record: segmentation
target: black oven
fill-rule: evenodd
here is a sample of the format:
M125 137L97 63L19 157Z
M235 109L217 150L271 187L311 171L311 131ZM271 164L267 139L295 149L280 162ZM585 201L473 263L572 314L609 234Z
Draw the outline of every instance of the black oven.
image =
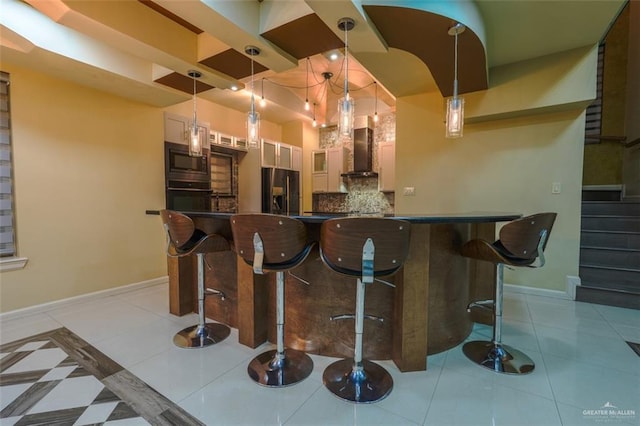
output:
M203 155L195 157L189 156L188 146L180 144L165 142L165 174L167 182L170 180L198 182L209 182L211 178L210 175L210 158L208 149L203 149Z
M209 150L203 148L203 156L189 157L188 146L169 142L165 142L165 182L166 208L179 211L211 211L211 197L212 193L211 184L210 157Z
M211 199L212 191L208 183L198 182L176 181L170 180L166 190L166 203L168 209L180 211L211 211Z

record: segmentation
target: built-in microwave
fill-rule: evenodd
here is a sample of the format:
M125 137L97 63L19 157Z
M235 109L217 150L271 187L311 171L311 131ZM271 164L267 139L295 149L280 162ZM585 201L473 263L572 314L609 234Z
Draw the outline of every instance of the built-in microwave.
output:
M203 149L202 155L193 157L189 155L188 146L169 142L165 142L165 173L166 181L172 180L198 182L209 182L211 178L210 175L210 157L208 149Z

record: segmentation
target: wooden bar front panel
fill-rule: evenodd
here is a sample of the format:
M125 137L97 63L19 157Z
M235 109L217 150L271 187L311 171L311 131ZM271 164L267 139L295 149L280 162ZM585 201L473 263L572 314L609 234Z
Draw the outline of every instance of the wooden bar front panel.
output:
M438 223L413 222L409 254L404 266L395 276L383 278L395 284L395 288L376 282L366 286L365 313L383 318L385 322L365 321L364 334L364 357L368 359L393 359L401 371L426 370L427 354L438 353L460 344L469 334L472 327L471 316L465 311L469 301L492 297L496 270L492 264L468 259L459 254L461 246L472 238L494 239L495 223L489 222ZM311 284L307 285L285 273L285 343L288 347L333 357L353 357L354 320L331 321L330 316L355 312L355 279L335 273L323 264L316 246L306 261L292 272ZM266 341L275 342L275 273L254 275L252 268L231 252L206 255L217 271L207 274L207 285L222 287L228 296L225 302L211 296L207 301L207 317L238 327L240 343L254 348ZM192 311L195 306L195 259L169 259L170 295L170 311L179 316ZM198 226L231 238L229 221L227 217L196 217ZM307 221L306 225L310 241L317 239L322 221Z

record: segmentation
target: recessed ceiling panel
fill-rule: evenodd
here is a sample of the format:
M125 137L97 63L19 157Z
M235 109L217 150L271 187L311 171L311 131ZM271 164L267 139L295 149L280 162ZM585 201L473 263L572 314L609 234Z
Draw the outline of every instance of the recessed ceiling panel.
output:
M330 29L326 25L316 14L309 14L261 34L266 39L294 57L300 59L345 46L342 40Z
M241 79L251 75L251 59L243 54L233 49L229 49L212 56L201 60L200 63L225 74L237 79ZM254 57L254 75L268 70L269 69L258 63Z
M193 80L191 77L187 76L174 72L169 74L153 81L173 88L192 95L194 90L193 85ZM214 88L214 87L198 80L196 80L196 93L203 92Z
M187 21L178 16L154 2L150 0L137 0L141 3L154 10L164 16L168 18L196 34L200 34L204 31Z
M412 53L422 60L428 67L439 89L443 96L451 96L453 91L454 69L454 37L448 34L449 28L455 24L453 20L444 16L410 8L386 6L365 6L364 9L389 46ZM488 81L485 52L481 41L471 29L468 28L458 36L458 69L459 93L465 93L488 89Z

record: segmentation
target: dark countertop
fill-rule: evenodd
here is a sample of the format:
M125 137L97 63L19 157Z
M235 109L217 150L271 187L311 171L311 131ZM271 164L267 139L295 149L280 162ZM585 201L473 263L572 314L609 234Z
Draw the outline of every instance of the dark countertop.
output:
M499 222L508 222L522 217L522 214L511 212L491 212L477 211L477 212L426 214L404 214L398 213L385 215L386 218L405 220L411 223L476 223ZM323 212L306 212L300 215L289 215L306 223L320 223L332 218L349 216L347 213ZM191 212L185 211L181 213L194 217L229 218L235 213L209 212ZM154 211L148 210L146 214L158 214ZM256 213L254 212L245 212L248 213Z

